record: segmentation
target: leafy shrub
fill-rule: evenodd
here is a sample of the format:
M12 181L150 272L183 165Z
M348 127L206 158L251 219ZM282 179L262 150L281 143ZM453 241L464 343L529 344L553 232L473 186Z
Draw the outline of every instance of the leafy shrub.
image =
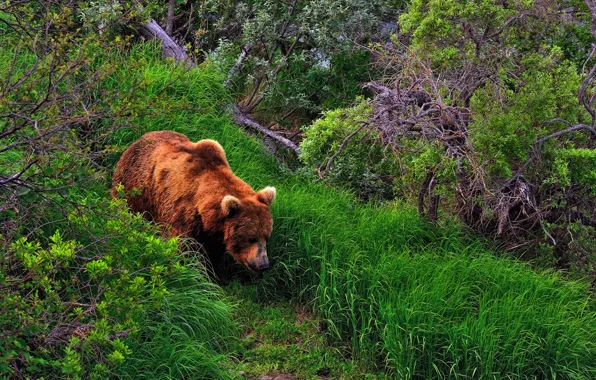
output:
M396 161L391 151L385 148L365 131L358 132L364 122L370 117L372 110L366 101L361 99L356 106L349 108L332 110L324 112L323 117L317 120L305 130L304 139L301 145L302 152L301 159L309 166L319 171L325 171L328 162L350 134L355 133L346 143L340 154L334 159L329 171L325 176L325 181L332 185L353 190L357 195L366 200L371 199L383 200L393 198L393 180L398 170Z
M155 227L146 222L141 216L128 213L124 200L116 199L109 202L89 203L95 208L103 207L107 215L101 216L85 213L71 213L70 219L81 238L76 240L65 239L61 231L56 231L47 247L23 237L12 243L7 253L0 258L0 294L4 301L0 307L0 324L4 341L0 349L0 373L4 376L33 377L103 377L120 371L120 366L141 355L138 342L144 342L143 353L149 351L154 339L174 345L173 336L153 335L155 329L177 330L203 342L197 350L201 357L212 360L194 371L221 374L222 370L215 360L228 340L232 340L235 332L230 307L218 288L210 284L201 273L201 268L193 258L181 258L178 253L179 240L157 238ZM187 291L192 294L192 302L185 298L185 305L173 314L170 310ZM196 344L188 339L169 352L192 351ZM171 376L184 372L179 368L170 368ZM152 352L166 352L162 345ZM139 373L153 369L139 367ZM171 316L162 319L159 315Z
M291 57L288 64L288 69L280 73L278 78L264 98L263 107L268 115L284 115L291 111L291 116L311 120L323 111L348 106L362 91L361 84L369 80L372 74L369 69L369 52L359 50L353 51L341 51L331 55L327 55L317 49ZM281 118L275 119L281 126L288 122Z
M574 65L565 60L560 49L554 46L547 55L529 54L522 61L527 68L520 75L518 82L504 77L500 80L509 82L509 89L498 96L496 92L500 90L492 83L476 91L471 100L471 107L474 113L470 127L470 138L487 174L487 186L496 187L510 177L536 153L534 141L561 130L561 126L588 122L587 112L578 104L576 95L580 84L580 77ZM537 240L555 246L550 251L556 258L555 262L559 267L573 268L571 275L592 277L596 272L593 258L583 258L592 255L581 252L595 252L594 238L596 234L594 227L593 201L596 194L596 186L593 167L596 157L594 150L589 148L589 135L581 133L565 135L545 142L540 148L540 159L535 161L523 174L525 179L534 184L534 193L545 216L541 230L527 236L526 241ZM504 101L496 102L492 100L499 96Z
M580 84L580 77L574 65L564 59L559 48L554 47L547 56L532 54L523 58L522 63L526 69L521 73L518 81L513 81L505 75L500 80L509 83L508 90L500 95L495 92L502 91L492 84L476 91L471 100L471 108L474 114L470 128L471 140L486 165L486 169L495 177L509 177L522 164L527 160L532 152L532 145L535 140L558 130L561 124L547 122L555 118L564 119L573 124L587 119L585 110L579 106L576 95ZM544 151L544 156L551 158L550 149L562 147L551 140ZM540 173L539 168L528 175L548 177L548 174ZM574 142L564 139L563 145ZM503 99L499 102L492 101L497 98ZM549 168L548 163L543 170Z

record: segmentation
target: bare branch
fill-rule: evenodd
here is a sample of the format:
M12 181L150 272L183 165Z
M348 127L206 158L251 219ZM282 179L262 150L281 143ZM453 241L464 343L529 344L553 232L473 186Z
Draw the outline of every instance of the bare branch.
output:
M264 127L252 119L250 115L241 111L237 104L234 107L234 121L238 124L249 128L255 131L263 134L279 143L285 147L294 151L297 155L301 155L301 150L291 141L283 137Z
M10 183L10 182L14 182L20 178L27 170L37 162L36 160L32 160L27 164L17 173L9 177L0 176L0 185L4 185Z
M140 31L143 36L149 39L157 39L161 41L162 51L165 58L173 58L174 61L186 63L191 67L195 67L195 64L178 44L174 42L171 38L154 19L150 19L150 21L140 27Z
M175 4L174 0L169 0L168 7L168 11L165 31L167 35L171 37L173 32L174 14L175 8Z

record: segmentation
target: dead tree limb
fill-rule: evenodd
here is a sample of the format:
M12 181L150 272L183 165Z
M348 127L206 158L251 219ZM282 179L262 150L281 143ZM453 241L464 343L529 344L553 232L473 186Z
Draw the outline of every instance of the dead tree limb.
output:
M140 31L143 36L148 39L156 39L160 40L163 54L165 58L171 58L177 62L183 62L187 64L191 67L195 67L196 66L180 46L175 42L172 39L155 20L151 19L149 22L141 26Z
M168 9L168 11L166 23L166 27L165 32L170 36L172 36L173 31L174 17L174 13L175 7L174 0L169 0Z
M251 48L251 44L247 44L242 47L241 52L234 65L230 70L228 74L227 78L224 83L224 87L229 88L234 78L238 73L239 72L244 61L248 53Z
M294 151L297 155L301 155L301 151L296 144L289 140L264 127L258 123L248 114L241 111L237 104L234 107L234 121L238 124L246 127L252 130L262 134L270 138L285 147Z

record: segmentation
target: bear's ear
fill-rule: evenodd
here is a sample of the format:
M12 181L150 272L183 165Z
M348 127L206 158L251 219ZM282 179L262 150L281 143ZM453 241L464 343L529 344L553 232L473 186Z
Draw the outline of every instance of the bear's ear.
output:
M261 202L269 206L272 204L275 199L276 195L276 189L273 187L266 187L258 192L257 193L257 199Z
M222 200L221 205L224 216L228 216L234 211L239 209L241 205L241 203L239 199L231 195L226 195Z

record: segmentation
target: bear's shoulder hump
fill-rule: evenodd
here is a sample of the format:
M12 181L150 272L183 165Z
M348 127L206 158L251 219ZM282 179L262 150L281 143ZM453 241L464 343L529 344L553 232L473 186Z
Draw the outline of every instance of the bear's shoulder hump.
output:
M189 153L194 154L192 155L199 158L203 161L213 166L218 166L220 165L229 166L227 160L225 152L222 146L215 140L205 139L206 140L201 140L196 143L189 149Z

